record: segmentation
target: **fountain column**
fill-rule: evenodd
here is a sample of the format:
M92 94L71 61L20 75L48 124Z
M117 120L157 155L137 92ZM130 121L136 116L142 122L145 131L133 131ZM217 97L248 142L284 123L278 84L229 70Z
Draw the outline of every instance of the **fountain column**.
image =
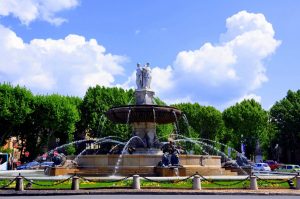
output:
M151 90L150 86L152 77L151 76L151 70L148 62L144 67L140 67L139 63L137 66L136 77L137 90L136 88L135 93L135 97L136 105L154 105L153 100L155 93L155 92ZM151 148L155 147L156 141L157 140L156 135L155 110L153 110L153 122L136 122L132 123L133 131L133 135L135 136L139 136L143 141L147 145L140 148Z

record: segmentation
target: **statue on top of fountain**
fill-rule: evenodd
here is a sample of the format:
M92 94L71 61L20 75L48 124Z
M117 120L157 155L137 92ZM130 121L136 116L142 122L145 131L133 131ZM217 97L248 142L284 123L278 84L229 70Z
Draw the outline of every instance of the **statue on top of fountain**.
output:
M152 78L150 64L148 63L143 67L142 68L138 62L136 72L136 80L137 88L138 90L145 89L150 89L150 86Z

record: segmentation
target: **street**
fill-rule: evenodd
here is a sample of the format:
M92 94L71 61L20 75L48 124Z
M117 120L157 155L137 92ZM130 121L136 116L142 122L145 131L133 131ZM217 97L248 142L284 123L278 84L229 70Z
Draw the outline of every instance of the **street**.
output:
M9 197L7 196L3 196L3 198L16 199L46 199L44 198L51 199L62 199L66 198L79 199L120 199L118 198L127 199L178 199L182 199L180 198L189 199L257 199L255 198L262 199L283 199L287 198L292 199L297 199L300 197L298 196L289 196L283 195L281 196L277 195L273 196L267 195L67 195L65 196L13 196Z

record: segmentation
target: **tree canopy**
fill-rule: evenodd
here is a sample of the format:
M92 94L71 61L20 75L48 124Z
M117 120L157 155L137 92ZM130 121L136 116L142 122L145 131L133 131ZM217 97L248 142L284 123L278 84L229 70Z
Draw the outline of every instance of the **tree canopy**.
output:
M300 140L300 90L294 92L290 90L287 93L286 97L279 101L275 103L275 105L271 108L270 113L270 117L271 121L277 128L277 136L273 140L273 146L271 147L276 147L276 143L280 146L277 146L280 154L280 159L285 162L295 162L300 163L300 144L299 146Z
M0 146L4 145L7 139L13 136L18 138L22 152L24 147L34 157L57 146L75 140L84 139L87 135L91 137L116 136L127 141L132 135L131 125L115 124L106 119L105 113L112 107L134 104L134 91L120 88L108 88L99 86L89 87L83 99L77 97L63 96L58 94L46 95L34 95L27 88L4 83L0 87ZM170 124L164 125L157 125L157 134L163 141L173 132L175 126L179 134L188 137L207 139L221 142L239 150L242 142L246 145L246 157L254 157L256 145L260 144L264 151L265 158L272 158L282 162L296 163L300 162L300 132L300 90L295 92L288 91L287 96L273 105L269 112L265 111L258 102L251 100L244 100L226 109L222 112L211 106L202 106L197 103L184 103L171 105L181 110L185 115L178 120L179 125ZM155 98L155 102L159 105L166 105L160 98ZM70 154L74 153L74 148L69 148L66 152Z
M223 111L223 118L225 125L227 129L226 141L230 143L234 148L239 149L241 144L244 143L246 147L246 156L249 157L255 155L255 150L257 143L261 138L264 133L266 133L268 118L267 112L263 109L259 103L252 99L250 100L245 100L230 107Z

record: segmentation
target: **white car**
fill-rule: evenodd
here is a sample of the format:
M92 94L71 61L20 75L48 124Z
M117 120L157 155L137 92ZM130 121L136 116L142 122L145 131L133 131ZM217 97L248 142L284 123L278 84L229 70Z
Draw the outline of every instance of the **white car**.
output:
M252 170L259 171L271 171L271 169L267 163L255 163L252 168L254 169Z

